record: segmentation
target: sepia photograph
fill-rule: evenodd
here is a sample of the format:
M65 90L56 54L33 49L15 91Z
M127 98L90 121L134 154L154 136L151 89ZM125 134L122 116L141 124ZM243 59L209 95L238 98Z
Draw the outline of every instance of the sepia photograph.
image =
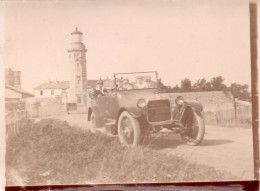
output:
M255 179L252 115L251 55L250 32L250 9L248 0L93 0L81 0L11 1L6 0L0 4L4 4L4 55L4 92L5 164L5 176L6 186L62 185L89 184L165 183L184 182L242 181Z

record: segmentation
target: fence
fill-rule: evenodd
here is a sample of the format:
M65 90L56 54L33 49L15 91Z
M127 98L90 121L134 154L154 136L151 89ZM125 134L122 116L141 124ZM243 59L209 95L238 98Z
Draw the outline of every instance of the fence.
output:
M28 114L26 108L26 103L23 101L17 100L19 101L6 101L5 104L5 115L6 133L6 140L8 137L8 135L16 135L18 132L19 134L19 125L20 121L28 117Z
M205 120L206 124L213 125L230 125L239 123L242 124L251 124L252 119L251 114L252 113L251 109L251 105L243 105L236 103L217 103L215 104L209 104L203 105L204 107L204 112Z

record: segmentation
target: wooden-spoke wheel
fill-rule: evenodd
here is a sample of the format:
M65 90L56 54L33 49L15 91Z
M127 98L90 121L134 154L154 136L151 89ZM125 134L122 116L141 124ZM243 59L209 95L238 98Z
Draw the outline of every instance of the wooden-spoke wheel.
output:
M138 145L140 145L141 139L141 133L139 121L132 116L126 111L125 111L123 112L122 112L118 120L118 134L120 142L125 146L133 148L134 147Z

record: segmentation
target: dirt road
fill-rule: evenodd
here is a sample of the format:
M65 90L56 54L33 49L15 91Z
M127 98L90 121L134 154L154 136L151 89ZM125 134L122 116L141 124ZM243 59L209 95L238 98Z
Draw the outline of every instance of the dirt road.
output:
M195 147L183 144L183 142L178 135L173 135L169 136L157 141L158 145L153 148L160 150L165 153L170 154L175 154L182 155L185 159L199 163L215 167L217 169L231 172L235 176L236 176L240 179L246 180L249 179L253 179L253 155L252 134L251 129L245 128L224 127L208 126L206 128L206 133L203 141L200 145Z
M223 171L227 171L236 176L241 180L248 180L253 179L253 156L252 135L252 131L250 128L236 127L228 127L210 126L206 126L206 132L204 140L200 146L189 146L183 143L183 142L178 134L173 134L167 137L164 137L157 140L154 145L151 146L151 149L154 149L166 154L175 154L182 155L186 160L193 161L197 163L211 166ZM91 129L89 122L87 122L87 114L72 114L74 115L59 116L55 116L55 118L66 121L71 125L75 125L81 128L86 129ZM102 132L105 129L99 128Z

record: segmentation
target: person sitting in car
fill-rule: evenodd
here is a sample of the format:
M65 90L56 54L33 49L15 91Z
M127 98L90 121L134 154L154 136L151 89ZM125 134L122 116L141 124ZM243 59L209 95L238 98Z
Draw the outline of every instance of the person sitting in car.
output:
M136 89L142 89L149 88L149 86L147 82L141 77L137 77L136 80L136 81L135 85Z
M133 85L130 83L129 79L126 79L122 80L122 83L120 88L123 90L129 90L134 89Z
M93 96L97 98L97 97L104 96L105 95L103 91L103 82L102 81L98 81L95 90L94 88Z
M145 83L146 88L153 88L153 85L151 79L147 79L146 78Z

